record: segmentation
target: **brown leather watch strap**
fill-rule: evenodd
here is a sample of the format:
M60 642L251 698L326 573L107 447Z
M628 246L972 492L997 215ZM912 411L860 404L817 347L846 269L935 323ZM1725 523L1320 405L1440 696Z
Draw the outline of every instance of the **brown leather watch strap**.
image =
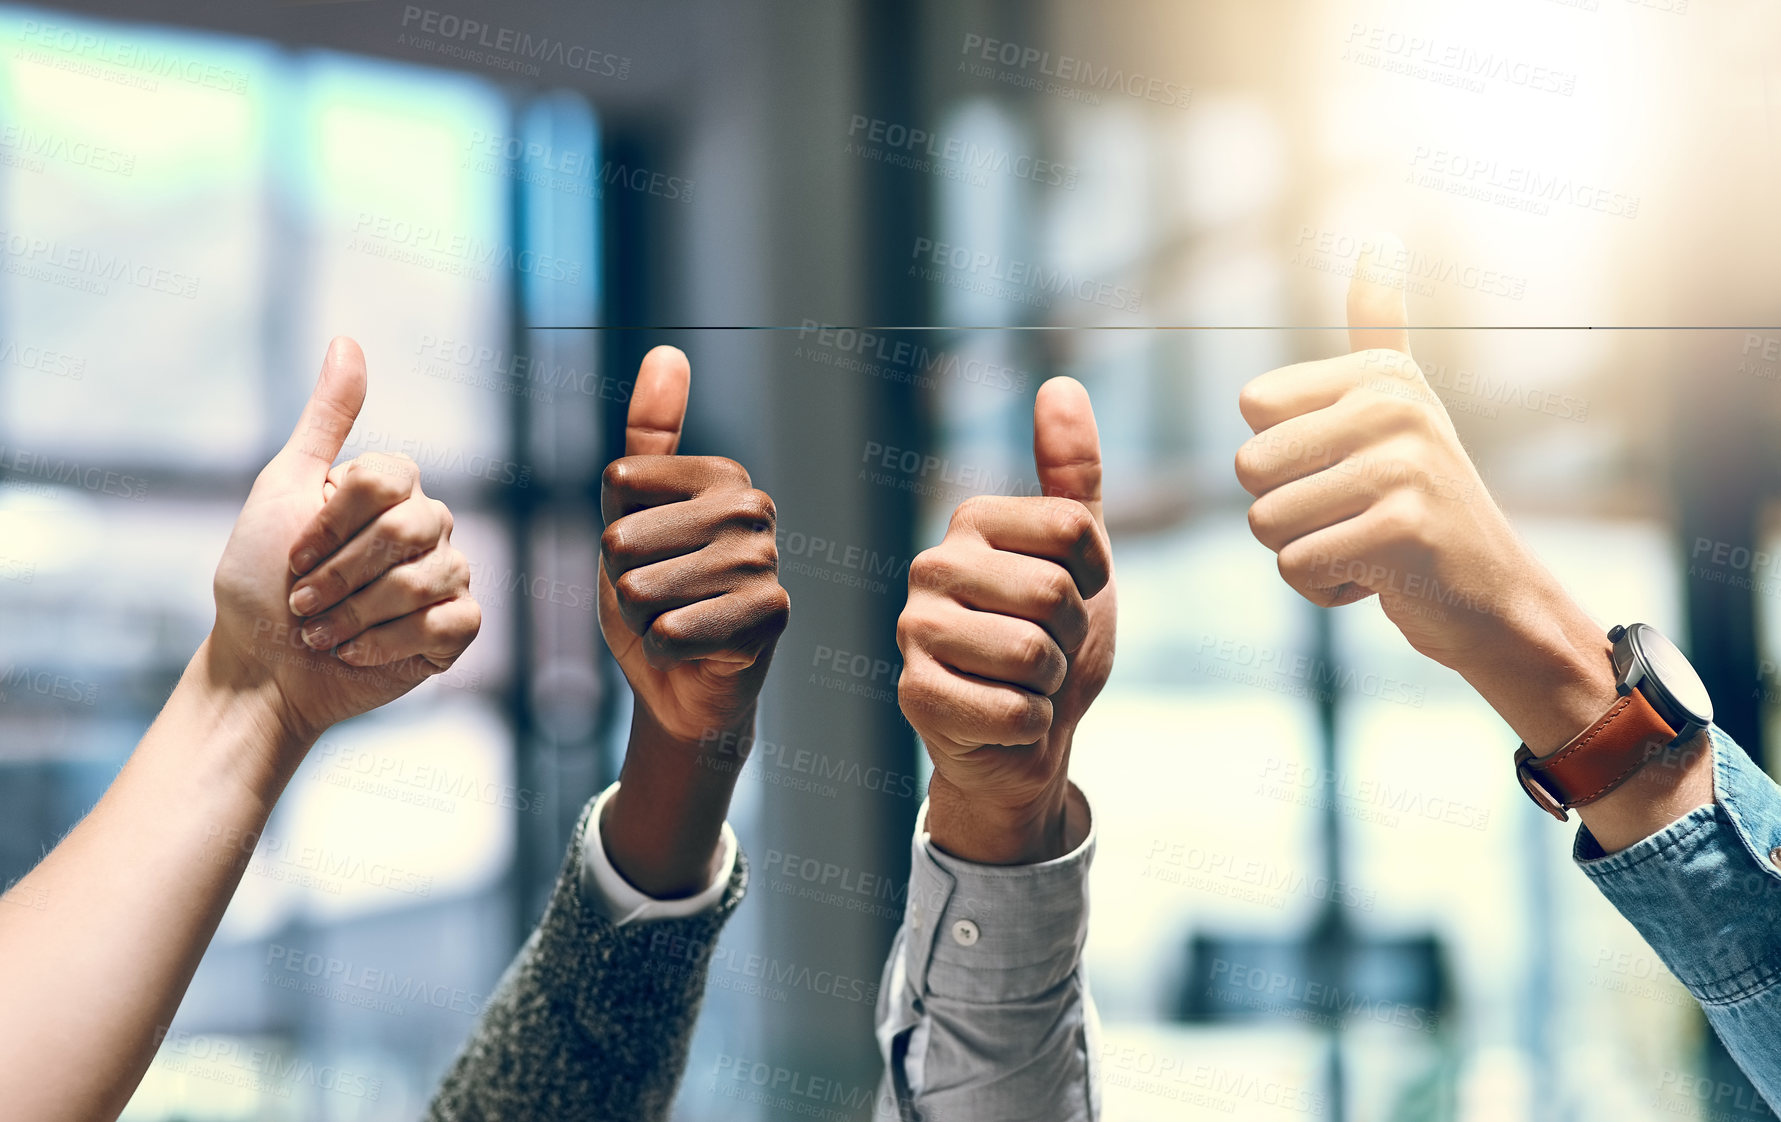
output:
M1677 737L1639 690L1618 698L1603 717L1556 753L1538 758L1524 743L1515 755L1517 777L1531 798L1560 821L1568 820L1566 808L1587 805L1616 789Z

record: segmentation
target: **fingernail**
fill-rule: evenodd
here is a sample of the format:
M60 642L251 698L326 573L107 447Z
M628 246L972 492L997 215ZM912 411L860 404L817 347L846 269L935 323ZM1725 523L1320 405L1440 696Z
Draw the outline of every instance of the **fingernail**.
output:
M337 657L350 665L357 665L364 655L364 648L355 641L342 647L337 653Z
M304 587L293 591L289 601L289 606L292 614L301 617L310 615L320 606L321 598L313 587Z
M326 650L330 645L330 630L325 624L315 624L303 629L302 634L305 643L314 650Z
M315 550L307 548L298 553L292 563L293 572L298 575L306 573L314 566L318 558Z

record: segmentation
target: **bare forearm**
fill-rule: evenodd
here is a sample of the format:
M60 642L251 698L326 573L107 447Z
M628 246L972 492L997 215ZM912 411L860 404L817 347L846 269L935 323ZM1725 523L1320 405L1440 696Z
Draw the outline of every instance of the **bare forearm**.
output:
M231 690L207 643L196 655L167 704L116 780L92 812L14 890L41 906L0 909L0 1057L0 1097L25 1119L115 1118L146 1069L246 866L255 841L303 746L285 741L264 700Z
M753 711L733 729L712 731L702 742L685 742L672 737L641 706L636 709L620 785L605 810L604 821L595 824L616 869L637 889L660 900L693 896L707 887L715 874L721 833L735 784L752 742Z

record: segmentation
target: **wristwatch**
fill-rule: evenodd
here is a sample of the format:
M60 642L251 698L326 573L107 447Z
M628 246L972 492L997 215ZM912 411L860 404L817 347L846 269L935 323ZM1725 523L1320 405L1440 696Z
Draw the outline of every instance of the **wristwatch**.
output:
M1614 627L1609 633L1619 696L1606 714L1558 751L1539 757L1523 742L1515 756L1517 779L1536 804L1562 822L1568 820L1567 809L1589 804L1614 790L1668 746L1690 738L1713 721L1712 703L1697 673L1673 643L1652 626L1638 623Z

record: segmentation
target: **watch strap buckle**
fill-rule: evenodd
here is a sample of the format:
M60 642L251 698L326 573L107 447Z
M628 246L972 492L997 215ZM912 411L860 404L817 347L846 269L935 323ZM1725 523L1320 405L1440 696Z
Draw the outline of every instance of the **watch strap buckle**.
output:
M1569 822L1569 815L1562 800L1557 797L1541 783L1537 770L1528 764L1537 757L1524 742L1514 755L1516 776L1523 789L1535 804L1561 822Z

